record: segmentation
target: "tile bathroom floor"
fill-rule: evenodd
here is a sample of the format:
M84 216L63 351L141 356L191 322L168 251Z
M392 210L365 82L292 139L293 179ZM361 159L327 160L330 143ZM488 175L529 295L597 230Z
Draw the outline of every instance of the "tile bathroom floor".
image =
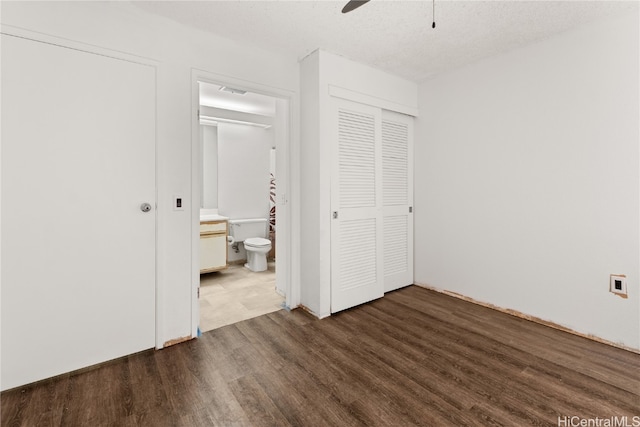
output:
M282 309L284 298L275 291L275 262L268 262L268 271L260 272L253 272L247 269L242 265L230 265L227 269L217 272L200 275L200 330L204 332Z

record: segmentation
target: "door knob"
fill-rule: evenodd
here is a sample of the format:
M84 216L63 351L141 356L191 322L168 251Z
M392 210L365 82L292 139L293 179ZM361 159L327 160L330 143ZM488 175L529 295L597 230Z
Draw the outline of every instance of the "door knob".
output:
M149 203L142 203L140 207L140 210L145 213L150 211L152 207L151 206Z

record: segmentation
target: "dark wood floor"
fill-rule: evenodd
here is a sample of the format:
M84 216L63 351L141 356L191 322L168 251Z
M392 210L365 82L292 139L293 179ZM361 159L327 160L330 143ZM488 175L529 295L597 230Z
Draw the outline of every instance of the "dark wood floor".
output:
M138 426L390 426L423 425L427 426L558 425L558 417L603 418L640 416L640 355L601 344L421 288L411 287L385 295L383 299L346 311L320 321L299 310L277 312L205 333L202 338L162 350L139 353L83 373L70 374L32 386L7 391L1 395L2 426Z

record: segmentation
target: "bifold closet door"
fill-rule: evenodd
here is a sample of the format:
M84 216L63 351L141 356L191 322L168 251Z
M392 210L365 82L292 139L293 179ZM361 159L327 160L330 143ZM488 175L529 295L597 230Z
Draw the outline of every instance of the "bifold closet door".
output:
M383 202L383 225L384 233L383 244L384 274L384 293L409 285L413 283L413 141L413 118L406 115L384 110L382 114L382 162Z
M383 270L382 247L383 225L382 216L382 179L381 110L376 108L332 97L334 116L331 139L333 143L331 182L331 312L336 312L383 296Z

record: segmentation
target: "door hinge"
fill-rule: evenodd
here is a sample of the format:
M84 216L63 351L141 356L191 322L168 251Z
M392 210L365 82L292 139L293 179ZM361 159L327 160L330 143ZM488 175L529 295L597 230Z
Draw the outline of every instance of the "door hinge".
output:
M200 297L200 288L198 288L197 291L197 296L199 300Z
M409 209L409 213L412 213L413 209L414 208L410 206Z
M338 217L338 211L334 211L332 217L333 215L333 219L337 219Z

